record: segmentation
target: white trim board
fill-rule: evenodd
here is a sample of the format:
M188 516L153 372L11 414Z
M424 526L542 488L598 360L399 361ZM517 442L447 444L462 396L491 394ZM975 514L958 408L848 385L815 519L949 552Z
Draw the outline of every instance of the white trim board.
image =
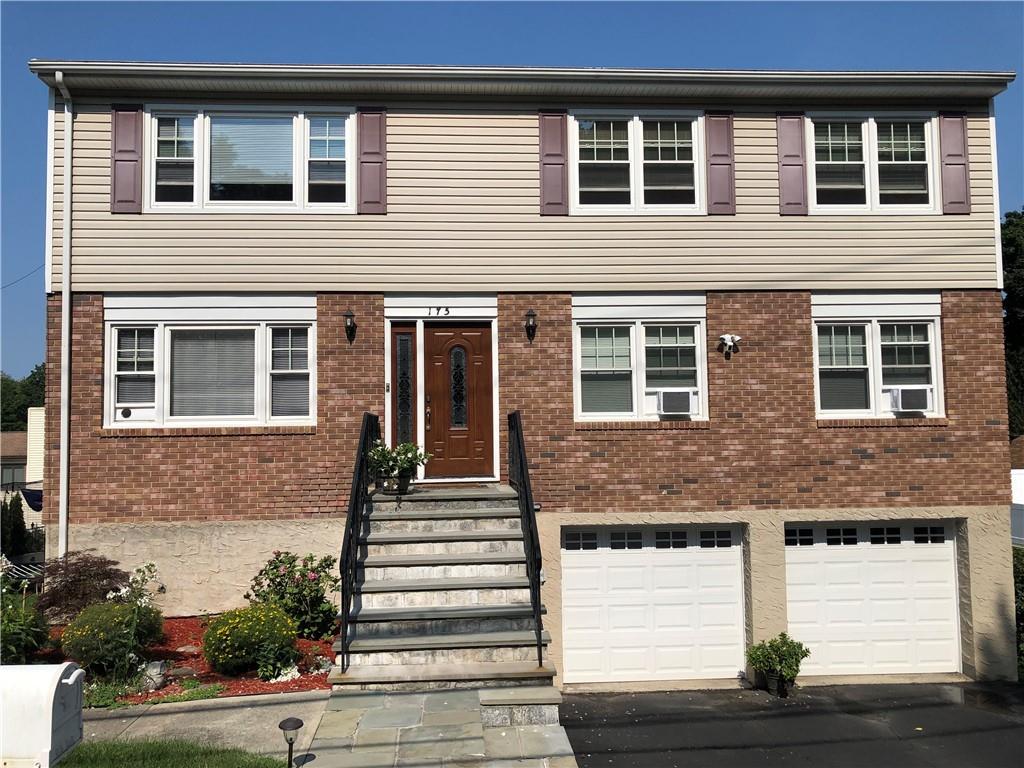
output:
M317 298L315 294L282 295L272 294L177 294L173 295L125 294L104 294L104 319L108 322L293 322L312 322L316 320Z
M886 318L937 318L941 316L941 293L937 291L892 293L886 292L866 292L862 293L840 292L815 292L811 294L812 320L828 320L848 318Z
M647 320L706 320L706 294L702 292L685 293L573 294L572 299L572 320L642 319Z
M386 319L409 319L443 320L448 319L488 320L497 318L497 294L447 294L437 293L423 294L392 293L384 295L384 314Z
M45 203L44 277L45 294L52 293L53 255L53 225L54 203L55 118L55 91L49 88L47 126L46 172Z

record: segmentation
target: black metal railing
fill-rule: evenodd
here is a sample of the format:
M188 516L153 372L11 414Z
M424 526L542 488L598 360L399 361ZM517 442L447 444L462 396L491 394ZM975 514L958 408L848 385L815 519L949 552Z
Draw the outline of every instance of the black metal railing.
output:
M375 442L380 439L380 428L378 415L366 412L363 416L354 465L348 504L346 521L340 556L341 599L340 622L340 650L342 671L348 670L349 662L349 628L352 604L355 595L359 552L359 540L363 530L371 476L369 464L369 453Z
M534 503L523 433L521 415L519 411L514 411L508 414L508 472L509 484L517 492L529 584L531 602L534 618L538 666L543 666L543 633L541 591L542 559L537 527L536 514L541 505Z

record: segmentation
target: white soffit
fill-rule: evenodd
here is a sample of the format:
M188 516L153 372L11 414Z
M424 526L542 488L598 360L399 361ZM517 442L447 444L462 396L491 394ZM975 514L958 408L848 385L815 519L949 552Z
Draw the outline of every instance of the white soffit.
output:
M927 292L864 292L860 293L844 292L813 292L811 298L812 316L815 320L853 318L932 318L941 316L941 293L937 291Z
M669 293L589 294L574 294L572 298L572 315L574 320L646 319L669 320L703 320L706 316L706 294L702 293Z

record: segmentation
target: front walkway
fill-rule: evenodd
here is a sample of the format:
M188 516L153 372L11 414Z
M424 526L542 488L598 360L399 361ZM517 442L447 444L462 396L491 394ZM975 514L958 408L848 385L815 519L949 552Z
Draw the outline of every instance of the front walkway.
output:
M296 761L301 765L307 760L315 768L455 768L578 768L565 732L560 725L532 725L489 727L483 726L479 690L451 690L410 693L398 692L340 692L331 696L307 755Z

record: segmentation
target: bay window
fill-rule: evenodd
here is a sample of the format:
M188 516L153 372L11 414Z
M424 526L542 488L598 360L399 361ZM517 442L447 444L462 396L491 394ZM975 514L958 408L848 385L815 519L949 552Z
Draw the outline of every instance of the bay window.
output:
M354 111L343 108L282 108L271 106L256 108L206 106L189 108L172 105L154 105L146 110L147 159L146 166L147 211L252 211L281 212L318 210L350 214L356 210L348 191L353 185Z
M315 326L311 323L281 325L264 323L206 324L159 322L142 326L110 325L109 338L110 347L107 384L109 412L105 421L112 426L214 426L295 423L309 424L315 421Z
M937 320L888 321L872 319L858 322L817 322L815 329L815 361L817 381L818 411L822 417L846 417L910 415L936 416L941 414L940 371L939 365Z
M627 419L654 420L665 417L703 418L707 414L701 394L706 388L702 345L703 331L701 322L651 321L594 322L576 321L577 418L585 420ZM667 392L686 394L687 410L667 414L661 407L663 401L659 394Z
M938 172L936 157L937 134L934 115L900 116L873 115L839 116L820 114L810 117L810 157L814 159L809 165L812 211L820 213L878 212L939 213L936 177Z
M683 214L703 212L701 148L702 118L698 113L661 112L645 113L613 112L582 112L570 118L571 190L572 210L576 213L636 213Z

